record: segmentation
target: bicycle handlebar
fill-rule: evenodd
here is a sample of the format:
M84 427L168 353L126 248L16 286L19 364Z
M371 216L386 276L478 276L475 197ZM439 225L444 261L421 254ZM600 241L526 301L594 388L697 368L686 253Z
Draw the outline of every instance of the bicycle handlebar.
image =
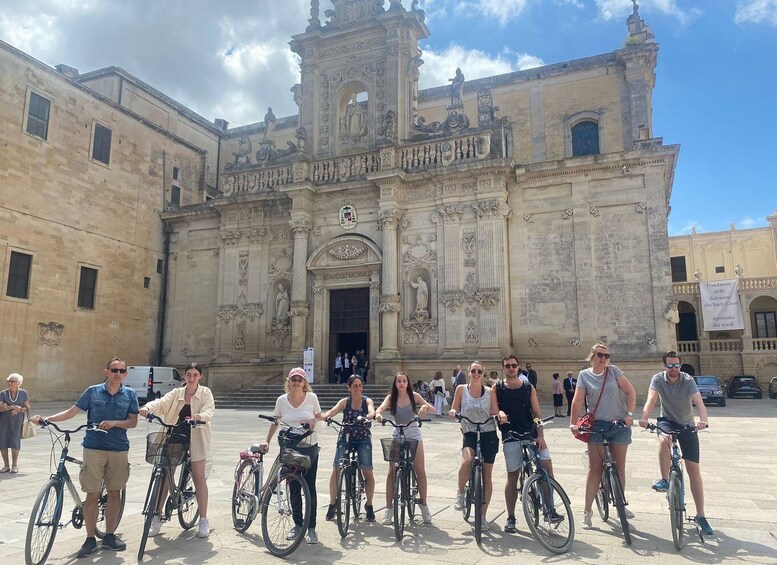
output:
M369 419L363 416L358 416L355 422L349 423L341 422L329 417L325 419L327 426L335 425L335 427L344 428L350 427L354 426L358 424L362 424L366 423L370 421Z
M391 424L394 428L399 429L405 429L409 427L414 423L417 423L420 428L423 422L431 422L431 419L427 418L420 418L419 416L415 416L408 424L402 425L398 424L391 420L381 416L381 425L385 426L386 422L387 423Z
M479 427L487 424L492 421L496 421L497 416L491 416L486 420L482 422L476 422L470 419L458 411L455 416L455 419L458 421L464 420L471 424Z
M146 419L150 422L155 422L166 428L171 429L177 428L182 425L187 425L193 428L206 423L205 421L201 421L190 418L185 419L185 421L180 424L168 424L161 418L152 412L148 412Z
M259 414L258 418L264 419L272 423L272 424L281 426L289 429L300 428L306 430L310 430L312 429L308 423L301 423L300 425L294 426L291 425L274 416Z
M534 441L532 440L536 439L531 436L531 432L517 432L513 430L508 430L507 433L508 438L509 438L521 441L525 441L529 440ZM547 423L551 422L555 417L555 415L544 418L538 421L534 422L536 428L543 427Z
M92 423L87 423L80 426L74 429L70 430L61 429L57 424L46 419L42 419L39 425L41 428L52 427L60 433L69 434L75 433L85 429L88 431L96 431L105 433L109 431L101 429L96 425Z
M663 434L677 437L682 434L687 432L690 433L697 433L698 431L696 427L692 425L688 424L679 429L675 430L663 430L659 428L656 424L648 423L645 429L653 433L661 433Z

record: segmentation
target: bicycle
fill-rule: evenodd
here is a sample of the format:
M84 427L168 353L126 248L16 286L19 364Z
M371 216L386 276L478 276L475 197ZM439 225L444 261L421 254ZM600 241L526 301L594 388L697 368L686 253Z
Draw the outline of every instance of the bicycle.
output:
M49 431L52 437L52 459L55 445L58 441L62 447L56 470L42 488L35 502L29 519L25 542L25 565L41 565L46 562L52 548L58 529L66 527L70 522L76 530L84 526L84 505L73 483L65 463L84 464L81 460L76 459L68 454L71 435L84 429L104 433L108 433L92 424L84 424L72 430L63 430L54 423L42 419L41 428L53 428L62 435L55 437L54 432ZM98 502L98 511L96 537L103 538L106 532L107 491L103 483ZM63 511L65 486L69 492L75 504L69 522L62 524L60 520ZM117 526L121 519L126 499L126 491L122 488Z
M309 490L303 476L311 465L311 457L294 449L303 440L312 433L312 429L306 424L290 426L274 416L259 415L259 417L283 428L278 434L280 450L268 475L267 482L258 494L262 520L262 534L265 545L272 554L282 558L290 555L301 543L308 528L311 510Z
M614 504L618 515L625 540L628 545L632 543L626 510L627 502L625 498L623 487L618 474L615 462L612 457L609 445L609 440L602 434L602 445L604 452L604 464L601 481L595 499L598 512L603 521L607 521L609 517L609 504ZM625 421L620 420L611 422L611 426L626 427ZM593 427L588 426L581 426L578 431L594 433Z
M382 425L389 423L399 431L399 438L381 438L381 442L385 461L393 464L395 472L394 478L393 501L394 527L396 540L401 541L404 534L405 520L414 518L416 505L420 504L417 477L413 464L419 441L405 437L404 430L417 422L420 428L423 422L430 422L432 419L423 419L417 416L409 424L400 425L387 418L382 418Z
M138 560L142 561L152 521L156 517L162 522L170 520L173 512L177 511L179 523L184 530L192 528L198 520L199 512L189 453L189 437L181 432L181 426L196 427L200 422L189 420L182 424L170 425L150 411L146 417L149 422L157 422L164 429L148 434L146 446L146 461L153 465L149 485L142 512L145 518L138 554ZM169 492L163 508L160 512L160 503L165 493L165 488L169 488ZM180 466L179 480L176 484L174 475L176 466Z
M482 541L483 509L483 505L485 501L484 466L481 449L481 427L494 420L493 416L482 422L472 421L461 413L457 413L455 417L457 421L464 420L476 427L476 442L475 453L471 462L470 477L468 482L465 487L464 493L465 503L462 509L464 520L468 521L471 511L472 504L474 504L474 526L476 543L480 546Z
M671 530L674 544L677 550L681 549L685 533L684 526L685 522L693 523L701 542L704 543L703 532L694 519L686 515L684 480L678 438L682 433L696 433L697 429L693 426L688 424L677 430L669 430L661 429L654 424L648 423L647 429L653 432L669 435L672 439L671 458L669 477L669 488L667 492L667 498L669 506Z
M260 511L260 499L263 483L264 453L258 444L252 444L249 449L240 453L234 474L234 484L232 498L232 513L233 527L239 532L245 532L250 526Z
M358 464L358 452L355 445L350 441L350 428L357 424L363 424L367 419L360 415L354 424L342 423L329 418L326 419L327 425L333 425L339 429L338 446L342 440L345 446L345 455L338 462L339 475L337 497L337 520L338 530L342 538L346 537L350 524L350 512L352 508L355 519L359 517L366 490L364 476Z
M523 465L520 470L518 490L525 518L533 537L550 552L560 554L567 552L573 543L575 531L574 518L569 497L559 483L551 477L541 464L540 451L531 432L521 433L510 430L507 434L507 440L517 441L521 443ZM535 425L540 426L553 420L554 415L538 421Z

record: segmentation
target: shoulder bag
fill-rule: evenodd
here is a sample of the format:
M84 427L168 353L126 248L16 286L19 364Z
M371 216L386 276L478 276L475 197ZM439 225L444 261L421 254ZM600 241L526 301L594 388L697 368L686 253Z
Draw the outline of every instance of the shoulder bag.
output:
M602 396L606 383L609 367L607 367L605 371L605 375L600 393L593 411L588 412L578 419L576 424L578 427L592 427L595 421L595 413ZM590 431L582 432L577 431L573 432L575 438L585 443L589 442L591 433Z

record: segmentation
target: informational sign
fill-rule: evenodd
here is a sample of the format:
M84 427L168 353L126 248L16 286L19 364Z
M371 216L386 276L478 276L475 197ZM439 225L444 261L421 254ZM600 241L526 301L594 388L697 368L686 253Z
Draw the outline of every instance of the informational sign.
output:
M744 329L744 322L738 294L738 279L734 279L699 282L704 331L723 331Z
M308 382L312 384L314 381L313 363L314 363L314 348L305 348L303 355L303 367L306 373Z

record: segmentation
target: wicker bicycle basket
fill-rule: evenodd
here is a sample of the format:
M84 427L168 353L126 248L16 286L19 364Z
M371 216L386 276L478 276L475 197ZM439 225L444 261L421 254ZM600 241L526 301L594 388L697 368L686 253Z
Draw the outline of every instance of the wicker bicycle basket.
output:
M397 462L401 460L402 447L406 446L410 453L410 459L414 460L419 441L414 439L405 438L401 441L395 438L381 438L381 442L385 461L392 462Z
M146 457L146 461L153 465L175 466L180 465L189 447L189 438L182 434L167 434L160 432L156 432L147 435Z

